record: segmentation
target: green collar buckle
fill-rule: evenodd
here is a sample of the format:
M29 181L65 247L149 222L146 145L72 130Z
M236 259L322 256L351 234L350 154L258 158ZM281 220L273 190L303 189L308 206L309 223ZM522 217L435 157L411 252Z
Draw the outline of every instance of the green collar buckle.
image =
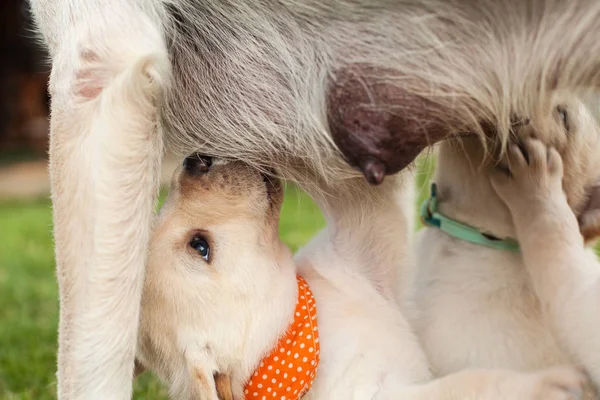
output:
M479 229L466 225L440 214L437 210L437 184L431 183L431 196L421 205L420 216L423 224L430 227L437 228L451 236L468 242L499 250L504 250L514 252L520 252L519 243L513 239L509 238L502 239L496 238L492 235L482 233Z

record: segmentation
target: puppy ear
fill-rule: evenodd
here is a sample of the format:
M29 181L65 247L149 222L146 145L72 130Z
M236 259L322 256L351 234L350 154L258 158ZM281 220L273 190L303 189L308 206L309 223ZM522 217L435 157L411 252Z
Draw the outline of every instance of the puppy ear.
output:
M586 244L600 238L600 181L597 184L588 189L588 202L578 217L580 230L585 240Z
M215 385L218 397L219 400L233 400L233 397L230 377L228 374L224 374L216 372L214 376Z

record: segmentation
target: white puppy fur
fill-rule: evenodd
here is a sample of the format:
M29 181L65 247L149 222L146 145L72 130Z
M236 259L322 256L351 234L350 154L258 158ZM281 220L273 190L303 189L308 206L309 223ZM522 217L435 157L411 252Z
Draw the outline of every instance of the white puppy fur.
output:
M244 398L244 386L263 357L267 355L290 323L297 299L296 272L305 278L316 299L321 358L314 384L304 399L568 399L569 390L578 391L585 378L574 369L558 368L527 374L501 370L469 370L432 382L426 359L399 305L401 273L398 266L408 265L403 248L393 242L407 240L411 203L409 196L399 195L400 178L389 179L368 202L353 195L337 199L345 204L336 219L342 222L322 232L297 256L298 269L288 249L278 238L278 218L283 194L280 184L273 179L266 179L245 163L217 161L201 173L196 173L188 166L175 174L171 192L160 214L152 240L143 297L138 358L141 364L158 373L168 384L174 397L184 399L207 399L228 398L218 391L213 376L227 376L234 399ZM206 259L189 246L191 238L204 237L211 249ZM388 221L387 232L378 228Z
M499 165L485 154L481 141L473 139L443 143L440 148L435 179L439 189L439 209L442 214L496 236L516 238L520 244L521 253L491 249L454 238L437 229L428 228L419 233L416 301L419 313L414 325L437 377L468 368L511 368L528 371L564 363L579 365L589 373L595 385L600 384L600 322L600 266L592 249L585 247L599 234L598 183L600 179L600 131L594 113L598 113L597 102L585 103L567 98L540 120L532 119L527 125L515 127L515 135ZM589 387L586 398L596 398Z
M60 399L130 398L139 305L153 207L156 197L164 134L183 156L200 149L217 156L239 157L254 165L276 167L285 177L299 180L314 194L334 188L367 197L368 185L338 184L341 178L356 176L336 147L327 110L330 87L336 85L339 72L351 71L356 80L380 91L386 100L372 101L370 88L362 97L380 125L389 119L388 112L406 119L397 132L386 128L358 133L359 147L347 148L345 155L356 167L366 153L367 161L377 160L379 172L393 173L404 167L428 142L466 129L481 133L480 121L497 124L500 136L508 134L507 117L515 108L530 115L556 90L600 85L600 2L593 0L552 1L548 0L352 0L221 1L161 0L30 0L34 16L51 58L50 92L52 97L50 163L58 277L61 303L58 364L58 394ZM338 103L339 111L365 106ZM385 141L370 137L383 132ZM347 143L343 133L337 144Z

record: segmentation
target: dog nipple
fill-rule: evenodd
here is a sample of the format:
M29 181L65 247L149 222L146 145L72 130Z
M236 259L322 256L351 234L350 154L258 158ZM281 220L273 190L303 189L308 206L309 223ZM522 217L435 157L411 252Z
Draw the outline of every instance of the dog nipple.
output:
M377 160L372 158L370 158L365 161L361 163L361 169L367 181L372 185L378 185L382 183L385 177L386 172L386 168L384 164Z

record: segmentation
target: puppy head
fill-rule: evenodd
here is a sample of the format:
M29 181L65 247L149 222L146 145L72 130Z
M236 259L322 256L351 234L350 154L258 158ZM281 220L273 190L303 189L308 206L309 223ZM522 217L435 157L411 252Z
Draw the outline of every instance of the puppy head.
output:
M151 243L143 296L139 346L140 360L177 388L176 393L182 393L190 385L186 379L210 387L214 373L229 373L248 358L246 369L252 367L250 360L266 346L271 335L279 334L278 330L260 318L271 315L275 322L290 300L293 308L296 294L295 268L289 250L280 241L278 235L279 214L283 198L282 184L275 178L262 173L239 161L229 161L194 155L187 158L173 177L171 191L158 217Z
M534 135L546 143L555 147L562 156L564 169L563 188L570 206L578 218L581 232L587 242L597 239L600 234L600 129L598 115L600 105L595 98L580 99L568 98L557 102L552 112L536 120L531 120L525 125L515 130L515 134L519 137Z
M252 225L252 230L261 246L278 245L279 241L273 239L278 233L279 215L283 199L283 190L280 181L271 173L263 173L240 161L228 161L221 159L215 159L198 154L194 154L186 158L178 171L176 171L172 180L170 194L161 213L161 221L168 219L180 225L199 226L228 226L226 235L237 234L231 225L238 225L244 221L245 229L249 228L248 224ZM211 233L204 232L207 240Z

